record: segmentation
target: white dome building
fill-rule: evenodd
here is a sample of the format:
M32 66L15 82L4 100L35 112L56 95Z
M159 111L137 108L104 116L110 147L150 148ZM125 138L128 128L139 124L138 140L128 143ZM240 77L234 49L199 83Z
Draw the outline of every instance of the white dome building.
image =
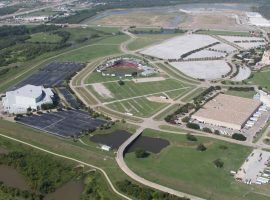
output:
M19 114L26 113L28 108L35 109L39 108L43 104L48 104L53 103L53 100L54 94L50 88L45 88L42 86L26 85L16 90L6 92L6 96L2 98L4 109L4 111L9 113L12 114Z

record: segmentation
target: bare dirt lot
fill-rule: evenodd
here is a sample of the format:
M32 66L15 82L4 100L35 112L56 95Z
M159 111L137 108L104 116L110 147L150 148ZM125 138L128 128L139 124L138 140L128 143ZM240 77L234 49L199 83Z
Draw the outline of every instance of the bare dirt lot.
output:
M172 99L168 98L167 99L162 96L150 96L146 98L148 99L147 100L154 102L163 103L171 103L174 101Z
M99 83L95 83L94 85L93 83L93 89L101 96L105 98L113 98L113 95L111 93L103 84Z
M132 80L136 83L143 83L147 82L162 81L166 79L163 77L150 77L148 78L142 78L134 79Z

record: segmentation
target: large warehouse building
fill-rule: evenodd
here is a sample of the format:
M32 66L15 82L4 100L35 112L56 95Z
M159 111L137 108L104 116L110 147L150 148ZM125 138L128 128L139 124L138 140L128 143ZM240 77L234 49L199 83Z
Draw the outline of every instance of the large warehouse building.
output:
M222 94L220 94L208 102L198 111L193 115L192 114L192 119L194 119L204 123L211 124L216 126L220 126L238 130L241 130L245 124L254 113L258 110L261 105L261 101L251 99Z
M28 108L34 109L38 109L43 104L53 103L53 100L54 94L50 88L45 88L42 86L26 85L16 90L6 92L6 96L2 98L4 109L4 111L13 114L26 113Z

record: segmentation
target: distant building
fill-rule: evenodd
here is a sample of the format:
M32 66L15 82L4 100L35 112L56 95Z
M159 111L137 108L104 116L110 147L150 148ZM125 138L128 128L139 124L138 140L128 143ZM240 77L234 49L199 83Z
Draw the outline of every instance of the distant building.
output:
M15 114L26 113L28 108L34 109L38 109L43 104L53 103L53 99L54 95L53 91L49 88L45 88L42 86L26 85L16 90L6 92L6 96L2 98L4 109L4 111L11 114Z

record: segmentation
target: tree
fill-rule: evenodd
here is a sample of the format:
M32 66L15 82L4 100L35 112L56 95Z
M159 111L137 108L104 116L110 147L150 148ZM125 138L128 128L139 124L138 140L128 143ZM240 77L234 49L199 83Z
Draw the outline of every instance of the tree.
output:
M182 122L187 123L189 122L190 118L186 116L187 117L182 118Z
M212 133L212 130L210 128L205 127L202 129L204 132L211 133Z
M187 125L187 127L192 129L199 130L200 128L199 124L193 123L187 123L186 127Z
M220 159L217 159L213 161L214 165L218 168L222 168L224 166L224 162Z
M189 133L186 135L187 140L192 141L197 141L197 138L193 135Z
M145 158L149 156L149 153L142 149L137 149L135 152L136 158Z
M197 147L197 150L203 152L201 151L206 151L207 149L203 144L199 144Z
M241 141L245 141L246 139L247 138L243 135L239 133L234 133L232 136L233 139Z
M124 85L126 83L122 80L119 80L118 83L120 86Z

